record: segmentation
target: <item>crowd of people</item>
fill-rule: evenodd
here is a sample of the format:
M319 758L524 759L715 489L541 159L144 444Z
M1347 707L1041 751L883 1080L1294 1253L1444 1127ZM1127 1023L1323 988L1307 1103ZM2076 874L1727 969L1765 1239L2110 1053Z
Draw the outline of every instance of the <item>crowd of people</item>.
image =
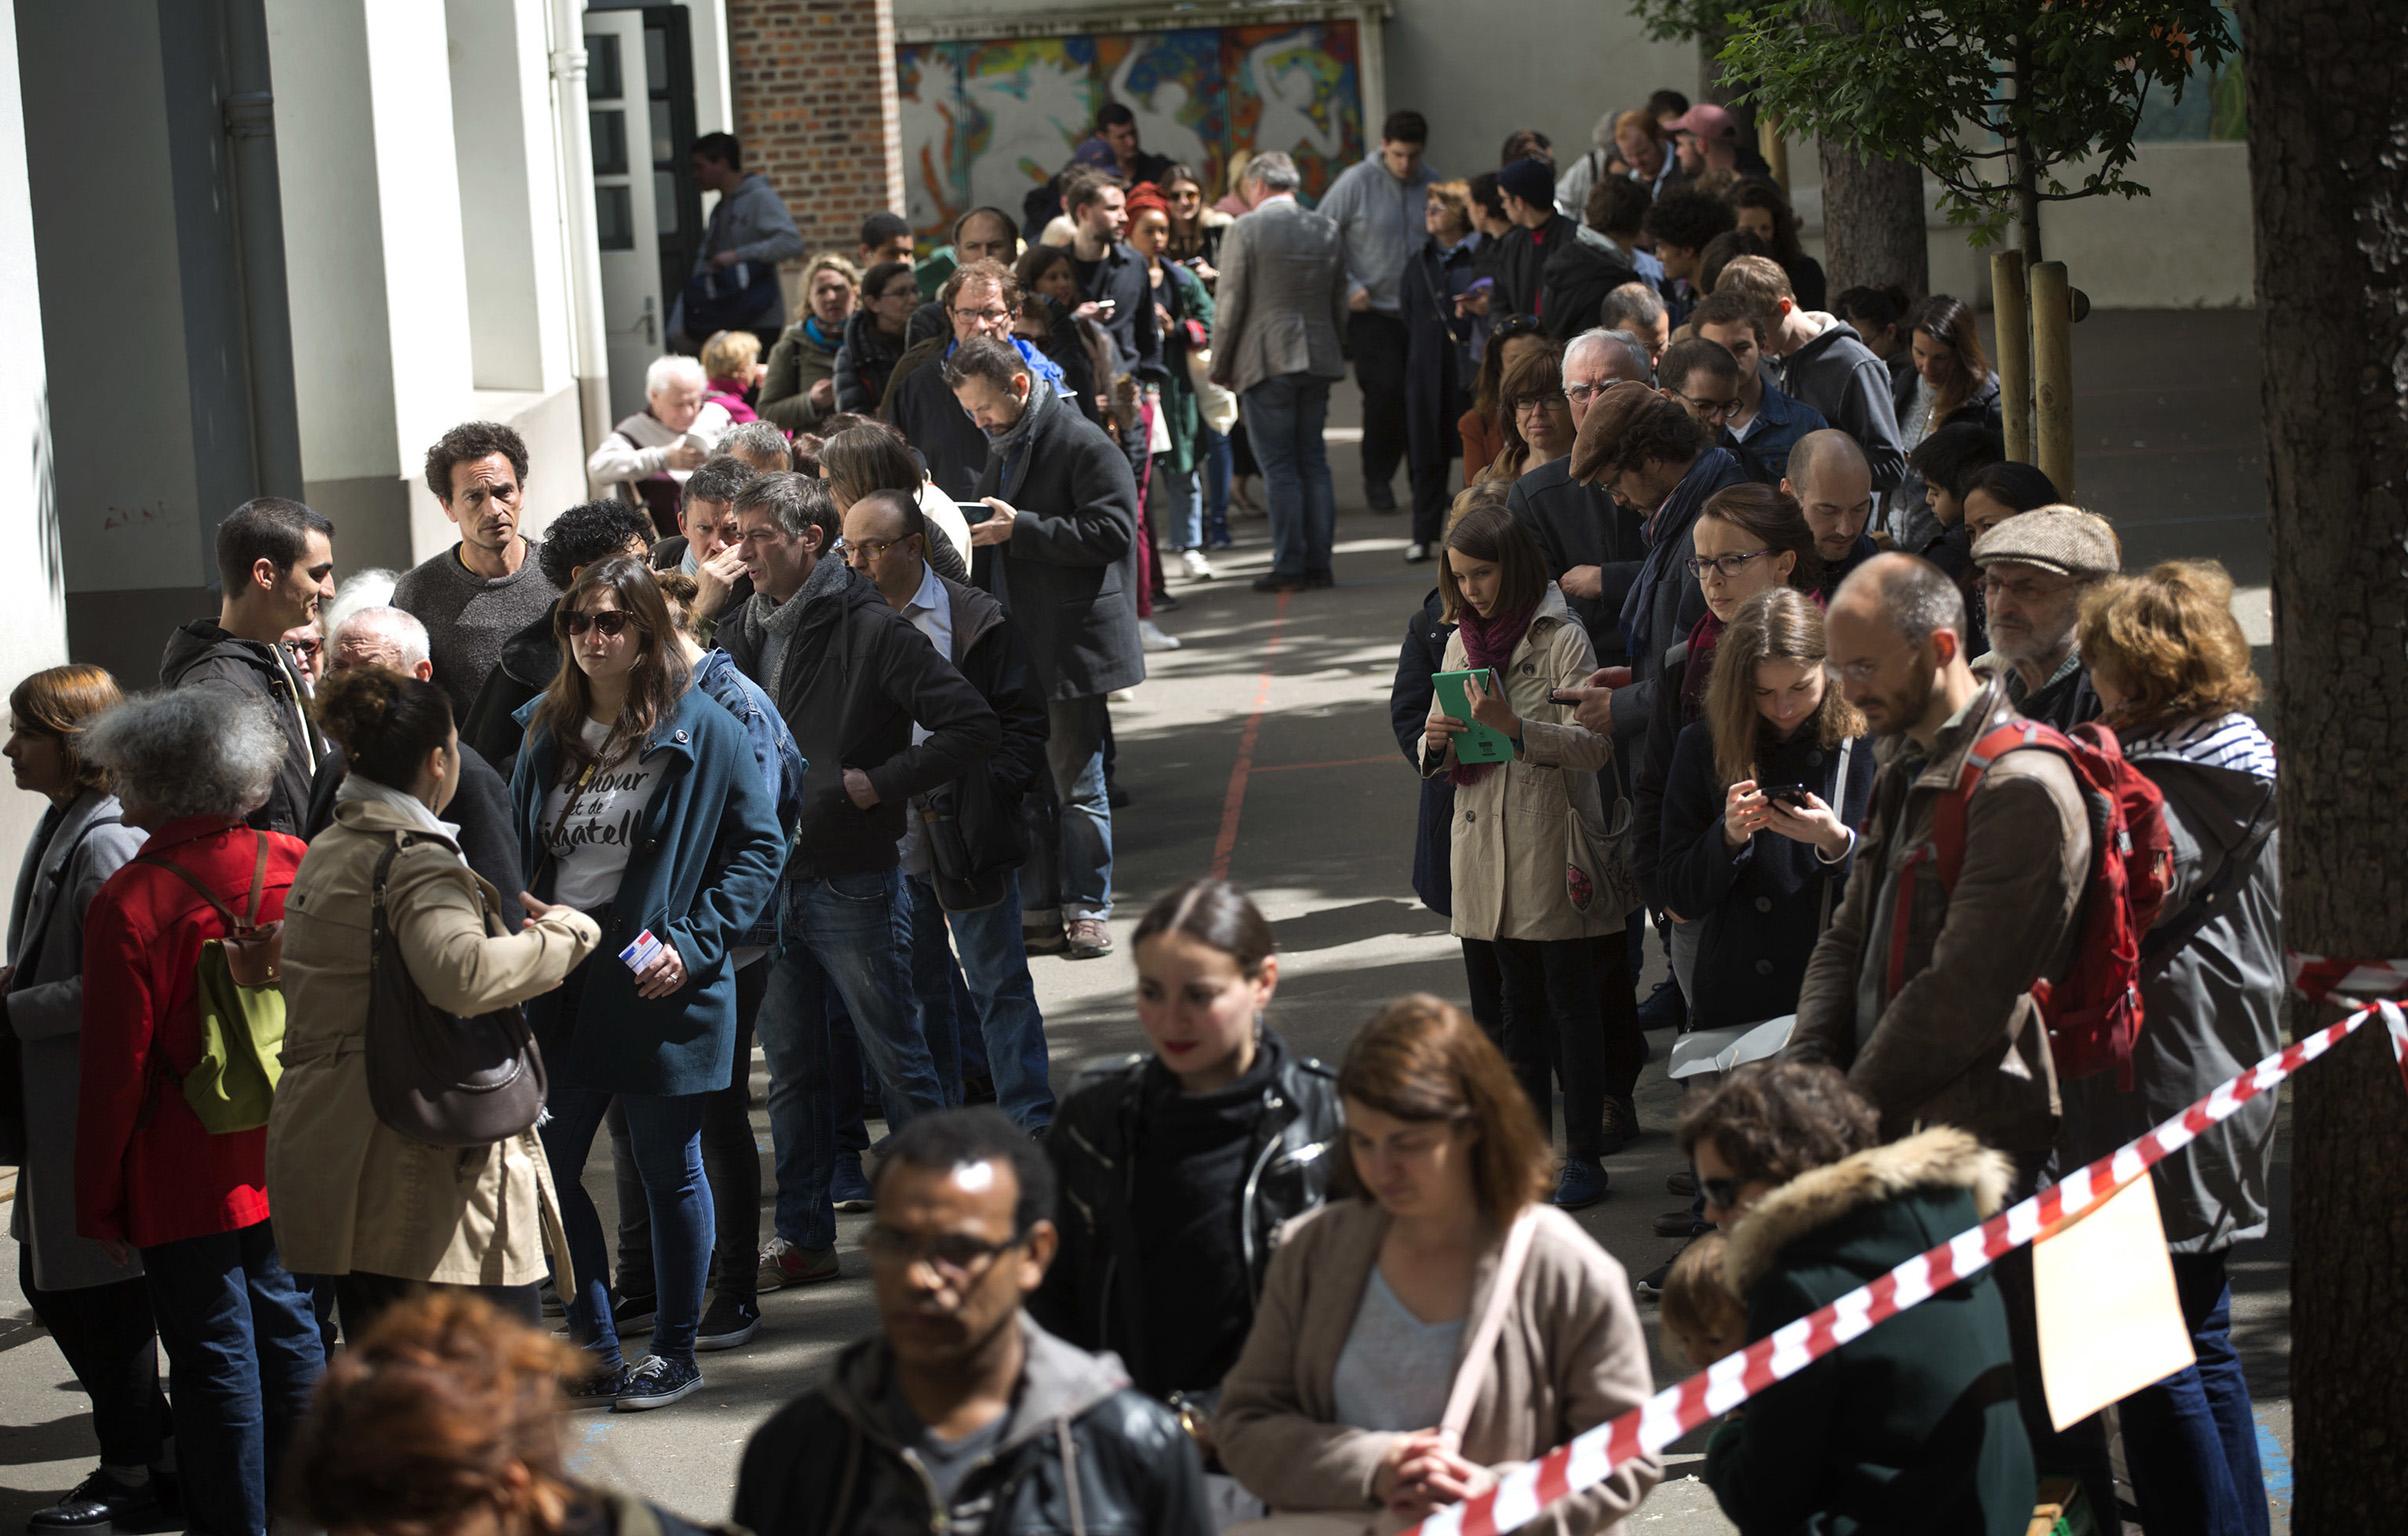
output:
M738 306L752 267L804 256L781 204L726 134L695 146L721 201L679 314L694 352L666 355L587 467L596 491L527 533L528 450L507 426L463 423L426 451L426 481L458 539L411 571L337 575L335 526L299 501L254 499L217 526L218 610L168 634L156 692L71 664L24 677L9 697L14 782L49 802L18 878L4 979L22 1288L91 1399L99 1468L34 1527L97 1531L177 1512L196 1531L262 1533L276 1511L327 1530L680 1532L684 1519L571 1475L558 1413L667 1408L762 1328L762 1293L838 1277L837 1211L862 1211L881 1328L751 1437L730 1514L752 1531L1359 1530L1451 1505L1654 1390L1641 1304L1700 1368L2127 1140L2278 1041L2273 756L2224 572L2184 561L2127 574L2115 528L2003 452L1996 382L1963 302L1826 286L1786 203L1724 109L1660 92L1564 167L1533 130L1476 178L1440 180L1411 110L1309 207L1292 159L1251 156L1222 208L1196 170L1148 156L1119 105L1025 209L973 208L928 263L892 213L801 265L802 318ZM1114 951L1114 698L1145 680L1173 570L1201 582L1259 473L1279 595L1334 583L1327 402L1353 360L1369 507L1411 514L1406 556L1437 576L1408 622L1390 712L1420 786L1412 888L1461 941L1464 1002L1405 997L1360 1027L1333 1069L1281 1038L1276 934L1242 889L1205 879L1162 894L1133 929L1134 1049L1069 1074L1052 1066L1029 956ZM2118 1518L2102 1424L2055 1429L2040 1388L2030 1257L2017 1253L1759 1395L1713 1433L1705 1476L1740 1529L2024 1530L2045 1478L2079 1485L2101 1530ZM2124 1462L2151 1530L2266 1529L2248 1390L2231 1349L2226 1254L2267 1225L2274 1106L2263 1097L2155 1177L2195 1364L2121 1404ZM1654 1027L1785 1030L1779 1058L1697 1081L1680 1115L1675 1260L1637 1281L1567 1214L1605 1199ZM1642 1457L1525 1528L1602 1532L1641 1506L1661 1469ZM2070 1046L2111 917L2144 931L2121 973L2145 1004ZM767 1064L771 1230L750 1119L754 1044ZM612 1233L582 1176L605 1128L619 1191ZM1638 994L1652 934L1670 979Z

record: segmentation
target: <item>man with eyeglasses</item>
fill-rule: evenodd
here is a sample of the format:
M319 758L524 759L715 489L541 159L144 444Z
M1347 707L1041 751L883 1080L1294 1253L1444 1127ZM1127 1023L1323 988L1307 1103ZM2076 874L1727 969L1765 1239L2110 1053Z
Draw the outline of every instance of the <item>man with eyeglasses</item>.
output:
M1772 381L1764 364L1766 338L1748 305L1735 294L1719 293L1707 296L1691 315L1691 325L1697 338L1718 343L1733 357L1739 371L1737 404L1724 414L1722 445L1736 453L1752 478L1770 486L1780 483L1790 451L1801 437L1830 425L1818 411L1786 394Z
M1991 653L1975 662L1976 669L1999 674L2008 698L2022 715L2066 730L2099 716L2101 705L2076 646L2076 628L2085 596L2120 569L2120 543L2106 520L2066 504L2036 509L1997 526L1974 545L1973 553L1986 609Z
M1203 1536L1215 1529L1197 1449L1168 1409L1134 1390L1116 1360L1079 1350L1040 1328L1024 1311L1057 1251L1055 1174L1040 1147L997 1111L980 1107L925 1116L896 1134L877 1170L875 1223L865 1236L882 1331L845 1349L828 1384L790 1404L754 1434L743 1456L732 1514L736 1523L756 1531L1063 1533L1110 1530Z
M1824 567L1823 591L1830 592L1879 550L1867 530L1875 506L1869 462L1852 437L1836 429L1827 428L1802 436L1788 454L1779 489L1798 501L1815 538L1816 552Z
M1732 413L1740 406L1741 369L1728 349L1714 341L1692 336L1670 346L1656 367L1659 392L1680 405L1717 441Z
M947 332L913 347L898 361L881 413L921 453L938 488L959 503L974 503L976 480L988 456L987 438L968 419L942 379L942 363L963 343L978 338L1009 339L1022 295L1010 269L997 261L981 259L959 268L947 281L939 295L950 323ZM1023 350L1033 377L1059 392L1061 371L1032 347Z
M1620 666L1629 658L1619 622L1622 603L1645 558L1637 512L1621 507L1605 488L1574 480L1568 453L1519 477L1508 494L1507 506L1539 545L1548 569L1590 638L1600 666ZM1575 433L1603 392L1615 382L1646 383L1647 365L1637 346L1608 331L1598 328L1575 337L1565 351L1560 371Z

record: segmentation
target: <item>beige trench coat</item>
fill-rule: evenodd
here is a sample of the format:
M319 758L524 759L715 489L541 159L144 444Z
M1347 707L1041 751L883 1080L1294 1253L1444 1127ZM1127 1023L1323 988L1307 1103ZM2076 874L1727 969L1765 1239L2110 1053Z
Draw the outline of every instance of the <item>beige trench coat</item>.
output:
M1569 834L1576 814L1600 835L1606 824L1597 774L1612 760L1612 741L1575 723L1573 707L1549 702L1552 690L1580 686L1596 668L1589 640L1557 588L1551 584L1507 668L1509 704L1523 723L1523 752L1456 791L1450 846L1453 884L1452 934L1463 938L1562 941L1622 932L1626 915L1601 898L1584 911L1572 905L1567 883ZM1443 669L1459 671L1470 666L1460 629L1448 641ZM1430 776L1455 767L1452 750L1434 758L1423 743L1423 770Z
M388 878L387 910L408 971L435 1006L466 1017L526 1000L553 988L598 944L599 930L589 917L563 908L531 920L517 936L487 937L481 910L496 894L432 834L382 804L345 802L304 858L287 900L282 977L288 1017L283 1069L268 1125L267 1177L281 1259L296 1274L364 1274L462 1285L522 1285L544 1278L548 1235L567 1273L550 1173L534 1131L480 1149L442 1148L411 1140L384 1127L371 1108L366 1071L371 881L377 860L396 832L420 838L396 857Z

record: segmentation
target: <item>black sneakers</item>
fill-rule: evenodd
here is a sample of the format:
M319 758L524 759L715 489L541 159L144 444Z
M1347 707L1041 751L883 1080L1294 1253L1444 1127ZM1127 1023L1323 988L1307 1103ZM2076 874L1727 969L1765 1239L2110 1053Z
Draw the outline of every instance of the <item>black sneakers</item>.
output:
M695 1346L701 1352L732 1350L750 1342L758 1332L761 1324L761 1312L755 1300L716 1293L701 1320Z
M698 1389L703 1384L698 1365L691 1362L676 1361L652 1355L631 1370L613 1405L618 1412L641 1411L667 1406Z
M610 1367L598 1367L583 1377L562 1384L563 1406L571 1411L612 1407L627 1386L630 1374L625 1363Z

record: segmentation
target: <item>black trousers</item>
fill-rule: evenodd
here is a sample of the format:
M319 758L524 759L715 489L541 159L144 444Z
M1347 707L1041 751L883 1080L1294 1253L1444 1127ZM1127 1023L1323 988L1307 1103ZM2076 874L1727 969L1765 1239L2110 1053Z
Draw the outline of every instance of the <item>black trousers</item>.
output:
M751 1301L756 1293L761 1222L760 1153L750 1121L750 1077L755 1017L766 992L773 957L764 957L736 971L737 1030L731 1084L707 1097L701 1133L701 1152L714 1210L716 1289L727 1296ZM618 1209L617 1287L621 1295L649 1297L656 1293L648 1206L622 1112L614 1102L606 1121L611 1136Z
M1491 941L1463 939L1473 988L1473 1015L1494 1038L1501 1036L1505 1053L1545 1132L1552 1136L1555 1084L1561 1081L1565 1110L1565 1144L1569 1156L1594 1160L1600 1155L1606 1072L1603 1032L1599 1029L1599 945L1593 940L1538 941L1503 939Z
M157 1464L171 1429L170 1410L157 1374L158 1344L147 1281L139 1277L95 1287L60 1291L39 1290L34 1281L30 1249L20 1247L19 1275L22 1292L37 1320L48 1330L90 1400L102 1465L132 1469Z
M532 1328L541 1329L540 1282L489 1286L434 1283L362 1272L333 1277L332 1283L344 1338L356 1345L382 1313L401 1303L432 1292L466 1293L483 1298L509 1317Z
M1388 486L1405 455L1407 445L1405 384L1407 340L1406 326L1400 317L1367 311L1349 315L1348 347L1354 361L1363 399L1362 467L1367 487Z

